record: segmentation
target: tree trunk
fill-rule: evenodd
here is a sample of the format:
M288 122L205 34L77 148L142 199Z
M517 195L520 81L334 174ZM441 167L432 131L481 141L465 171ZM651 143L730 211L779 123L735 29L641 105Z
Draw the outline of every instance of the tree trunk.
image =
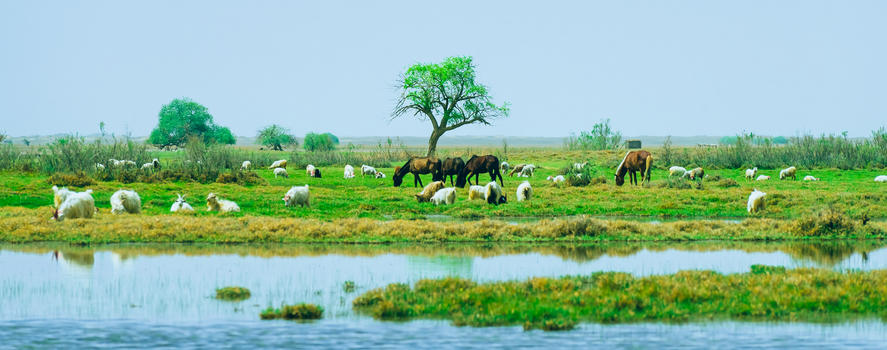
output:
M428 151L427 156L430 157L435 156L436 152L436 148L439 138L443 135L444 131L437 129L435 129L432 133L429 139Z

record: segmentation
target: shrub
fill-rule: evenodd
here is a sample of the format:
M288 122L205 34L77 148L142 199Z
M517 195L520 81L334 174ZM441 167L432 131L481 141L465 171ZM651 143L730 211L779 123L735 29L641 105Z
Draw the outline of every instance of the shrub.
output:
M335 142L331 134L324 134L308 133L305 137L303 144L305 150L314 152L315 151L330 151L335 149Z
M792 229L795 233L804 236L846 235L854 232L857 227L856 223L842 211L832 206L820 211L821 212L806 215L794 221Z
M253 172L236 170L229 173L220 173L215 182L220 183L234 183L245 186L250 185L264 185L268 184L267 180L259 176L257 173Z
M573 150L577 149L588 150L599 150L616 149L620 147L622 136L620 132L612 130L610 123L610 119L604 119L594 125L591 131L581 131L579 136L571 135L567 141L567 148Z
M264 310L260 314L260 318L264 320L275 319L298 320L309 320L322 318L323 312L323 308L313 304L304 304L290 305L284 305L279 309L275 309L270 307Z
M216 299L231 301L239 301L249 299L251 295L251 293L249 289L242 287L235 286L227 287L216 289Z
M560 173L564 175L566 184L570 186L582 186L602 184L607 182L605 177L603 176L591 166L585 166L580 171L571 166L560 169Z
M354 281L350 281L350 280L344 282L343 289L346 293L351 293L355 291L356 285Z
M74 174L66 173L59 173L51 175L47 182L53 185L64 186L68 186L83 187L95 184L94 180L83 172L73 173Z
M726 178L728 179L723 179L717 182L716 186L719 187L724 188L737 187L739 186L738 182L733 179Z
M783 274L786 272L786 268L781 266L769 266L767 265L753 264L750 269L751 274L756 274L754 275L761 274Z

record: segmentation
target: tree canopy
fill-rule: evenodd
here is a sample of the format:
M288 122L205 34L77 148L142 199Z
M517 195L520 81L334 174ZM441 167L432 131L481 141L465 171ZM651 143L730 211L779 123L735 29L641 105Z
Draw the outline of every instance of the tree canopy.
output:
M274 150L282 151L284 147L298 144L295 136L291 134L289 130L279 125L273 124L258 131L257 140L260 144Z
M207 143L234 144L236 140L229 129L215 124L206 107L187 98L172 100L169 104L162 106L159 115L159 121L157 127L151 132L148 142L159 147L174 146L180 146L185 144L189 136L197 136Z
M310 151L327 151L334 150L336 145L338 142L338 138L334 135L330 133L319 134L317 133L308 133L305 137L303 144L305 150Z
M470 124L490 125L493 120L500 117L506 117L509 113L508 103L497 105L493 103L486 86L476 82L475 68L472 57L449 57L441 63L423 64L414 64L399 78L399 88L401 92L392 115L392 119L404 115L411 115L423 120L428 120L432 126L432 132L429 141L428 156L435 155L438 139L446 132Z

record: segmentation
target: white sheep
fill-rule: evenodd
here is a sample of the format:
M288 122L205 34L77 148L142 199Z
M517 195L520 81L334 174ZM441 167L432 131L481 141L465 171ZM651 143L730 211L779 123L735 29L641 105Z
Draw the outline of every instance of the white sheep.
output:
M745 178L748 180L754 179L757 173L758 169L759 168L755 167L752 169L746 169L745 172Z
M227 212L239 212L240 210L239 206L235 202L228 200L218 198L216 194L212 193L209 193L206 200L207 202L207 211L218 211L226 213Z
M67 194L62 202L53 213L53 220L62 221L67 218L92 218L96 211L93 197L91 196L92 190L88 190L84 192L70 192Z
M669 176L673 176L684 177L684 176L687 172L686 168L678 166L673 166L669 168Z
M873 180L876 182L880 182L882 183L887 182L887 175L879 175Z
M284 168L274 168L273 173L275 177L276 178L280 176L286 178L289 178L287 170Z
M535 166L532 164L526 164L522 169L519 176L524 177L532 177L534 174Z
M517 201L523 201L530 200L532 196L533 191L529 181L524 181L517 187L516 194Z
M185 196L181 195L182 194L177 194L177 198L171 207L170 212L193 212L194 210L192 206L185 201Z
M121 161L123 166L133 166L133 167L137 166L137 163L135 161L129 160L124 160L122 161Z
M509 163L507 161L503 161L500 165L502 173L507 172L509 171L511 167Z
M763 181L770 180L771 177L767 175L759 175L756 179L756 181Z
M361 167L361 171L363 176L367 175L371 175L375 176L376 172L376 170L374 167L367 165L362 165Z
M485 197L485 193L486 191L484 186L474 185L469 186L468 195L469 200L481 199Z
M144 170L149 169L159 170L160 168L160 164L159 159L155 158L149 163L144 163L141 168Z
M116 214L129 213L136 214L140 213L141 207L141 200L139 196L135 191L129 190L118 190L111 196L110 201L112 214Z
M314 177L314 174L316 170L316 168L314 165L310 164L309 163L306 167L306 173L308 177Z
M784 180L788 178L793 178L791 179L796 180L796 171L797 169L793 166L789 167L780 171L779 178L780 180Z
M555 176L548 176L547 180L552 182L554 185L558 185L564 183L565 181L565 177L562 175L559 175Z
M77 192L70 191L67 187L59 189L57 186L53 186L52 188L54 196L54 207L58 209L65 200L72 194Z
M456 197L456 188L452 187L448 188L443 188L439 190L432 196L431 201L434 205L450 205L454 204Z
M379 171L377 171L375 175L375 178L386 178L386 176L383 172Z
M287 160L281 159L283 160L278 160L272 163L268 168L268 169L283 168L285 169L287 166Z
M294 186L289 189L285 195L283 199L285 206L289 207L297 205L310 207L310 196L309 187L307 184L303 186Z
M243 162L241 166L241 170L246 171L250 169L251 165L251 161L247 160Z
M808 175L803 178L803 181L819 181L819 179L811 175Z
M346 165L344 169L344 178L347 179L353 178L355 177L354 173L354 169L353 166L349 165L346 164Z
M108 164L111 166L118 167L122 165L122 161L113 158L109 158L111 159L108 159Z
M585 162L581 163L575 163L573 164L573 168L576 170L582 170L588 163L589 162Z
M747 205L747 209L748 213L756 213L764 208L764 198L766 193L762 192L757 189L753 189L755 190L750 194Z
M507 197L503 193L502 189L497 182L490 182L485 185L484 198L487 202L487 203L497 205L507 203Z
M95 165L95 169L98 171L102 171L105 170L105 166L104 165L100 163L96 163Z

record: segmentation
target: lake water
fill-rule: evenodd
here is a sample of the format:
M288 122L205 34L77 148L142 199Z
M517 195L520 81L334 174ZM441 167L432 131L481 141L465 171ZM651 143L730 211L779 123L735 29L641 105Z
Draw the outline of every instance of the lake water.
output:
M581 324L576 330L565 332L524 331L519 327L470 328L450 326L447 321L383 322L352 312L351 301L362 292L396 282L414 283L418 279L457 276L483 281L492 281L592 273L598 271L621 271L639 275L664 274L693 268L730 273L747 271L752 264L870 270L887 268L887 244L876 242L810 244L713 242L685 244L543 245L317 245L261 246L119 245L88 248L59 245L0 245L0 347L75 348L100 345L144 347L213 347L221 343L235 347L333 347L338 348L389 347L427 348L432 347L554 347L707 348L788 347L847 348L882 348L887 340L887 327L878 320L833 324L726 322L673 325L653 323L622 325ZM260 321L257 314L267 306L301 302L315 303L325 307L324 319L312 322ZM214 289L229 285L243 286L253 291L251 299L236 303L214 300ZM344 291L344 281L354 281L357 287L353 293Z

